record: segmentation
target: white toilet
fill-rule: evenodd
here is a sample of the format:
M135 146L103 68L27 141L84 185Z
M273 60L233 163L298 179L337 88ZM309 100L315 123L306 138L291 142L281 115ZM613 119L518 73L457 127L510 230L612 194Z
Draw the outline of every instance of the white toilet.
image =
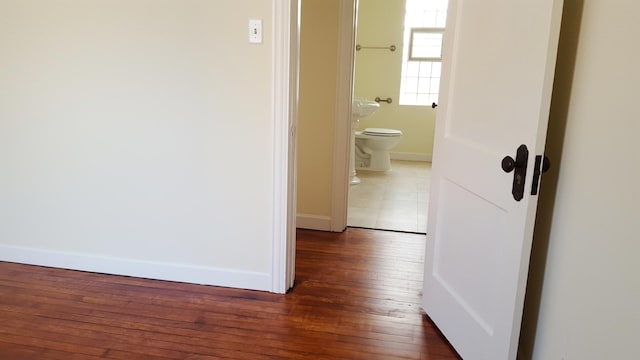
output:
M402 139L403 132L395 129L373 128L366 128L364 131L355 131L355 167L359 169L379 171L387 171L391 170L390 154L390 150L394 148Z

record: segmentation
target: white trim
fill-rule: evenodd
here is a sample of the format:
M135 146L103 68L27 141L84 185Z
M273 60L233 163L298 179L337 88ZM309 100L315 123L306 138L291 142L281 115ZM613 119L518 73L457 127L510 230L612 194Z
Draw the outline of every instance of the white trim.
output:
M273 0L273 17L274 21L273 38L273 115L274 135L273 216L272 253L272 267L270 292L284 293L293 286L295 266L295 214L296 192L296 159L295 154L298 81L298 16L299 0Z
M433 158L432 154L419 153L397 152L391 152L389 157L393 160L417 161L424 162L432 162L432 158Z
M297 228L325 231L331 231L332 223L331 217L327 216L321 216L309 214L301 214L297 214L296 225Z
M289 123L291 127L291 135L289 139L289 165L287 187L288 210L287 215L286 260L285 279L286 291L294 286L295 276L296 238L297 186L297 123L299 88L299 62L300 16L301 0L288 0L289 16L281 20L284 25L288 25L289 33L289 42L288 51L283 50L283 55L287 54L290 64L289 69Z
M267 291L271 291L272 281L269 273L250 272L182 264L155 262L130 259L99 256L68 252L9 246L2 245L0 249L0 261L11 262L100 273L189 283Z
M348 194L349 186L349 157L351 137L351 114L354 72L355 27L356 17L356 0L345 0L340 2L339 19L339 27L338 72L337 77L335 125L333 166L331 224L328 230L336 232L344 231L347 225Z

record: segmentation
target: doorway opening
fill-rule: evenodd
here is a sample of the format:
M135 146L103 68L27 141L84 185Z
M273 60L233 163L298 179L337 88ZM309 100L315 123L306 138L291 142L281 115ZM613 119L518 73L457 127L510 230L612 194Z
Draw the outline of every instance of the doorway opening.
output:
M370 100L381 99L379 109L372 114L353 122L354 129L361 131L367 128L380 128L402 131L402 139L390 152L392 171L374 171L365 166L367 153L360 151L358 136L355 141L356 158L355 165L360 183L350 185L348 191L347 226L418 233L426 233L432 153L435 124L435 107L438 100L441 66L442 35L446 24L448 0L409 0L394 2L375 0L359 0L356 15L356 49L353 62L354 76L352 91L354 98Z

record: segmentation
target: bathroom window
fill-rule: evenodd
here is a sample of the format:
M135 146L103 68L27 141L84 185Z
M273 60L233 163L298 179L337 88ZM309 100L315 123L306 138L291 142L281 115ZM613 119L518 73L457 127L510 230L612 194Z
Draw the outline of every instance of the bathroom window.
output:
M409 50L408 61L441 61L442 42L444 29L434 28L412 28L409 41Z
M442 40L446 22L448 0L406 0L404 31L404 44L401 85L399 101L400 105L408 105L429 106L433 103L437 103L440 85Z

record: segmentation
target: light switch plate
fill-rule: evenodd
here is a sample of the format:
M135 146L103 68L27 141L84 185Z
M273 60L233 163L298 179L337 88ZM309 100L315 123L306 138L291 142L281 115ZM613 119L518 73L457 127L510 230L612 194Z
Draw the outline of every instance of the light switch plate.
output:
M262 28L262 20L260 19L253 19L249 20L249 43L262 43L263 41Z

